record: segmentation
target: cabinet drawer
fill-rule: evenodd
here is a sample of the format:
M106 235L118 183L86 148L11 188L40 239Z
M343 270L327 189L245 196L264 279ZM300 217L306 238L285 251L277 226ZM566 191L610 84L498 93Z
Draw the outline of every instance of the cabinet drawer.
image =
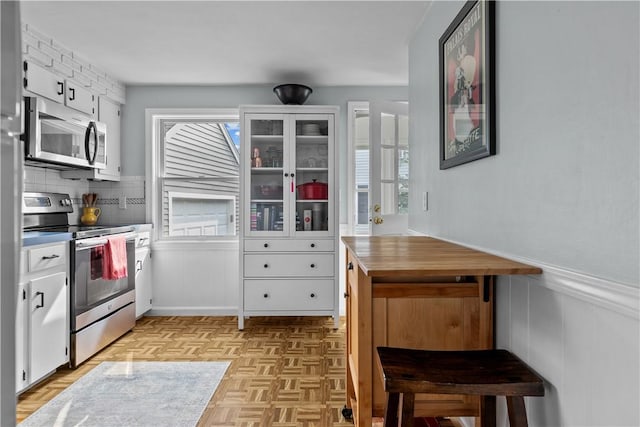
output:
M334 240L305 239L301 240L255 239L257 240L245 240L244 250L250 252L260 251L261 252L333 252L335 249L334 244Z
M55 244L27 250L28 270L31 272L42 270L53 267L66 264L67 263L66 254L66 244Z
M309 310L333 310L334 292L334 280L244 280L244 305L246 310L286 310L290 311Z
M320 253L316 254L299 253L295 254L248 254L244 255L244 273L246 277L309 277L330 276L334 276L334 259L333 254Z

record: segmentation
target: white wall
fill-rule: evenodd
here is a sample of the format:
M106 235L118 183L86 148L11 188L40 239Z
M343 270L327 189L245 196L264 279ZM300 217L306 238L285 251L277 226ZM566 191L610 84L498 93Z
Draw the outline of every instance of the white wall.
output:
M228 241L223 243L153 244L152 249L153 283L153 308L151 314L168 315L233 315L237 313L239 290L238 241ZM145 176L145 109L150 108L233 108L243 104L280 104L272 91L272 86L201 87L131 86L126 87L127 99L123 107L122 136L122 175L127 176ZM407 100L407 87L321 87L315 88L306 105L339 105L340 115L338 149L340 153L340 186L342 195L346 194L347 124L347 101ZM346 202L340 202L341 222L346 222ZM345 288L341 280L340 296Z
M145 108L235 108L242 104L279 105L280 103L272 90L274 85L267 86L127 86L126 104L122 108L122 175L145 176ZM308 105L339 105L341 119L339 123L340 177L346 177L347 142L347 101L407 100L407 87L372 87L363 86L359 87L316 87L306 103ZM341 222L346 222L346 203L341 203L340 208ZM346 193L346 178L340 180L341 195Z
M546 271L542 277L499 278L497 292L497 346L510 349L532 365L547 380L546 397L527 399L531 426L640 426L639 310L639 171L639 17L639 2L498 2L496 7L497 155L443 171L439 170L438 40L465 2L434 2L410 45L410 144L412 149L410 223L411 229L538 265ZM421 211L421 192L429 191L429 211Z

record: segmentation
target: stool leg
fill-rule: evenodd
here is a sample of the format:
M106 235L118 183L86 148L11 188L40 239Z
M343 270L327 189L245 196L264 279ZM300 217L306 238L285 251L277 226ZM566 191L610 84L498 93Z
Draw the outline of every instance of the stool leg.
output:
M387 393L387 398L385 406L384 417L384 427L398 427L398 417L399 397L399 393Z
M496 396L480 396L480 427L496 427ZM477 424L477 417L476 422ZM475 425L478 426L478 424Z
M414 427L414 393L402 393L401 406L401 412L400 427Z
M527 427L528 425L526 411L523 396L506 396L508 413L509 419L510 427Z

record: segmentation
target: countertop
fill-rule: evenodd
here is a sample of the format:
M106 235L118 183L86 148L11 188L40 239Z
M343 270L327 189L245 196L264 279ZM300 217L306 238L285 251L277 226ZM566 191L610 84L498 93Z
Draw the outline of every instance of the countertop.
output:
M541 274L542 270L536 267L430 237L422 236L358 236L356 237L343 237L342 240L350 253L357 261L364 274L371 277L410 276L476 276L532 274Z
M67 232L49 231L29 231L23 232L22 245L23 247L68 241L72 240L72 233ZM149 231L153 228L152 224L147 224L143 223L141 224L119 224L117 225L133 226L136 232Z
M24 247L36 245L69 241L72 240L72 233L66 232L54 232L32 231L27 232L23 232L22 246Z

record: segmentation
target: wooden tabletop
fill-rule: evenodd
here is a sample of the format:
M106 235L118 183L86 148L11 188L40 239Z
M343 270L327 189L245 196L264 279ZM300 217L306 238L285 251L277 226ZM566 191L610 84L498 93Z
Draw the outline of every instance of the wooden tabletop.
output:
M343 237L342 240L351 254L354 256L363 272L369 277L402 276L438 276L505 275L542 274L540 268L493 255L441 240L424 236L358 236L356 237Z

